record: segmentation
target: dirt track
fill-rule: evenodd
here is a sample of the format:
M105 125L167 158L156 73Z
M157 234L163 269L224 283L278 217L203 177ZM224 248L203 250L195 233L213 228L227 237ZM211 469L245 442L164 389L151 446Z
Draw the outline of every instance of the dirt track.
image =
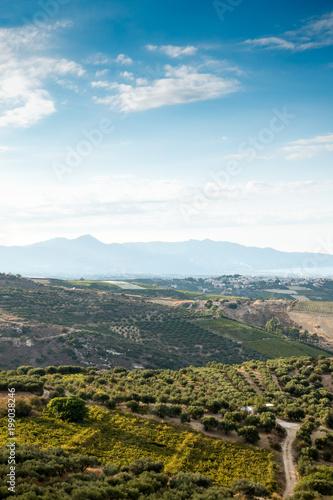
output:
M283 498L287 498L292 496L294 488L298 481L298 476L294 462L293 458L293 454L292 445L296 437L296 434L300 427L300 424L287 422L277 419L277 423L279 423L282 427L286 429L287 435L282 445L282 449L284 469L285 473L286 485L284 493Z

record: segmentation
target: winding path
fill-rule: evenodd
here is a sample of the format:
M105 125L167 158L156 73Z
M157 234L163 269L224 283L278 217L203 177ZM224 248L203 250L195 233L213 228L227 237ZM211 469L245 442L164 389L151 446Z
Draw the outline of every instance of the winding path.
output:
M277 423L281 425L285 429L287 433L286 437L283 442L282 446L283 462L285 474L286 481L286 485L284 493L283 498L287 498L293 495L293 491L298 481L298 476L294 462L293 457L292 449L292 445L296 437L296 434L300 427L300 424L296 423L287 422L279 419L277 419Z

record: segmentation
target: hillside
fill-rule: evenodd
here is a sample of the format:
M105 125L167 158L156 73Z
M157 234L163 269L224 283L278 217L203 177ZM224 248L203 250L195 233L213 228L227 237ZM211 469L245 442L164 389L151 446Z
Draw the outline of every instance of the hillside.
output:
M247 247L239 244L207 240L191 240L182 242L116 243L106 245L88 234L75 239L58 238L26 246L0 247L0 272L9 272L35 276L60 277L78 277L98 274L120 276L132 274L164 275L168 274L191 275L213 275L225 273L245 273L269 271L305 271L303 263L308 261L312 262L313 255L308 253L284 252L268 248ZM324 273L333 268L333 255L317 256L318 267ZM312 274L316 271L311 269Z
M321 357L316 361L308 356L265 361L249 362L234 366L212 363L202 368L191 367L177 371L167 370L127 370L121 367L103 371L72 366L50 367L45 369L25 367L0 373L0 413L3 417L6 413L7 387L15 388L16 392L18 452L25 456L25 462L19 469L22 484L36 485L41 495L51 492L57 500L56 489L66 484L66 492L75 491L73 498L132 498L140 500L144 498L198 498L231 498L238 491L247 496L246 491L237 489L237 480L243 478L262 485L261 496L266 498L275 491L283 495L286 485L283 470L284 459L289 457L292 466L293 457L283 451L290 420L294 422L298 468L300 483L296 488L300 495L305 491L317 498L332 492L333 480L330 465L333 448L332 378L333 366L332 361ZM145 477L146 485L153 483L160 496L144 497L141 482L131 483L139 491L130 493L124 488L122 496L115 496L117 490L107 488L122 485L121 474L131 474L125 482L130 481L144 471L161 472L164 465L165 478L160 486L156 485L157 476ZM49 401L56 403L65 397L66 401L74 400L86 402L88 413L83 419L75 422L56 413ZM60 451L52 451L54 447L62 447L68 458L62 460L61 483L55 482L53 468L45 468L43 456L61 457ZM166 488L182 478L181 473L190 473L185 482L188 496L163 496ZM7 441L6 424L0 427L0 442L3 446ZM98 489L96 496L85 496L83 486ZM231 488L228 493L224 490L208 491L213 481L217 488ZM200 477L201 490L190 490L199 486L197 473L204 474L208 479ZM134 462L144 457L150 458L151 462ZM38 445L36 449L24 448L28 445ZM74 477L68 485L70 470ZM34 459L30 463L26 462L28 456Z
M150 289L139 290L140 295L134 295L132 291L116 290L113 285L96 283L96 288L79 281L74 288L67 282L58 281L43 285L24 279L6 276L0 283L0 360L0 368L6 369L15 368L23 363L35 366L46 366L50 364L76 364L106 368L122 365L128 368L166 368L177 369L191 365L200 366L211 361L232 364L254 359L263 360L280 356L329 355L310 343L295 341L267 331L218 316L214 308L189 308L190 303L180 301L179 305L170 307L150 301ZM227 304L233 304L233 300L229 297ZM168 298L169 290L164 291Z

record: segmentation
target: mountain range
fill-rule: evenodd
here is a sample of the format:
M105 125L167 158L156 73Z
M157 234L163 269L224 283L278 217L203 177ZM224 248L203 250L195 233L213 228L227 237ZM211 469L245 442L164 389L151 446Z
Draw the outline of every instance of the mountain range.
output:
M318 255L296 252L284 252L268 248L248 247L235 243L206 240L190 240L182 242L115 243L105 244L90 235L85 235L75 239L57 238L25 246L0 246L0 272L49 277L73 277L105 275L110 276L127 276L135 274L160 275L214 275L234 273L248 274L280 271L286 273L295 273L300 274L313 271L317 273L328 274L328 269L333 275L333 255Z

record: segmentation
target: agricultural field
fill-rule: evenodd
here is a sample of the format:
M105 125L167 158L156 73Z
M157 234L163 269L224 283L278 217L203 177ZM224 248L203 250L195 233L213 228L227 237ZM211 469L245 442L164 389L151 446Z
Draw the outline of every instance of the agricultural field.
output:
M164 472L169 479L179 473L202 474L219 487L234 487L236 479L245 478L249 481L259 483L270 492L283 492L284 485L281 467L282 445L286 432L276 423L284 419L291 420L298 429L296 446L300 443L299 465L300 483L296 488L302 489L309 475L329 470L333 438L333 414L332 407L333 395L326 387L332 383L333 364L331 358L302 356L258 361L248 361L238 366L211 362L205 367L189 367L178 370L129 370L119 367L104 371L76 366L50 366L45 369L26 366L0 373L0 419L6 414L7 387L14 387L17 392L17 408L16 431L18 447L35 445L34 449L27 448L27 454L52 454L59 447L78 464L99 463L101 468L113 467L113 475L120 471L128 473L136 460L144 459L146 464L164 464ZM85 410L84 415L55 413L54 409L59 402L72 402ZM3 418L0 427L0 443L3 447L7 443L6 422ZM326 474L325 492L333 486L333 480ZM245 406L254 410L252 415L242 410ZM312 468L304 468L304 456ZM310 433L320 428L313 440ZM316 491L316 483L311 486Z
M321 355L324 351L296 342L289 342L263 330L221 317L217 319L217 307L205 307L209 300L203 301L200 307L189 307L195 304L180 300L178 305L163 305L150 298L146 296L138 296L134 292L156 292L151 289L115 291L112 284L80 281L70 282L50 280L50 284L35 283L30 280L6 277L6 287L0 288L0 370L18 367L22 363L35 366L46 366L50 364L79 364L83 366L96 366L106 369L121 365L127 368L169 368L174 370L191 365L200 366L213 361L230 364L253 360L263 360L282 355ZM182 298L192 292L179 292Z
M294 310L304 312L316 313L327 314L333 314L333 302L315 301L297 301L294 306Z
M260 482L272 490L276 487L273 456L270 452L251 448L243 444L227 443L217 439L213 439L196 432L132 415L114 411L112 412L92 406L89 412L89 417L85 423L62 422L46 414L36 418L21 419L17 426L18 443L35 444L43 449L60 446L66 451L73 453L78 452L96 456L106 463L130 464L135 458L148 457L154 461L163 461L167 473L174 474L180 471L204 473L217 484L229 487L233 479L245 476L253 481ZM6 435L2 429L0 439L2 447L6 442Z
M202 320L198 323L210 330L227 336L236 341L240 341L244 347L270 358L292 356L304 356L328 355L327 352L312 346L299 342L292 341L284 339L275 334L239 323L235 321L223 318L216 320Z

